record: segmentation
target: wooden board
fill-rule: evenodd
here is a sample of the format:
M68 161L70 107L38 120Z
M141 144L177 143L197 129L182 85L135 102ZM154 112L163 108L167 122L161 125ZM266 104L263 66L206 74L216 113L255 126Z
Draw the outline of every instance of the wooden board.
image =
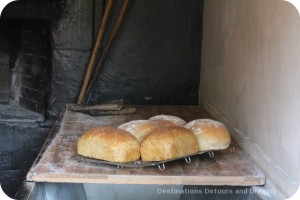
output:
M209 114L200 106L136 106L138 112L134 114L111 116L105 116L93 117L86 114L73 112L66 109L60 122L54 128L45 144L43 149L27 175L27 180L37 182L58 182L81 183L101 183L124 184L170 184L193 185L238 185L242 186L261 185L265 184L265 177L262 171L255 165L253 161L244 154L240 149L236 147L234 153L228 149L214 152L214 157L210 158L208 154L194 156L191 163L186 163L184 159L170 162L165 164L166 169L163 171L159 170L157 166L141 168L119 168L109 165L102 165L79 161L74 158L76 154L76 144L79 137L87 130L93 127L104 125L117 126L130 120L145 119L157 114L169 114L178 116L188 121L199 118L211 118Z

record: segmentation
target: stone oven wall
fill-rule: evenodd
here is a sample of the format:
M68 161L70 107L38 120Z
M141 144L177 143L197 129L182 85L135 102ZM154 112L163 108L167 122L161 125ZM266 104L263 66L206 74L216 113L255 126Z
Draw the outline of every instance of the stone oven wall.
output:
M9 119L0 119L0 153L4 159L11 154L14 165L9 162L4 167L0 166L1 173L7 175L0 181L6 191L12 195L25 177L25 174L40 148L55 120L67 103L75 103L77 98L100 19L103 13L104 0L20 0L9 4L2 12L1 20L13 20L20 24L19 37L19 49L10 71L20 76L10 85L19 89L14 88L15 98L22 107L21 111L16 113L22 117L13 116ZM159 0L131 0L124 21L113 43L109 54L90 100L88 103L92 104L112 99L123 98L127 104L197 104L198 100L203 1L195 0L186 1L182 0L163 1ZM33 119L23 112L23 106L44 116L44 121L32 114ZM114 7L110 21L115 18L121 5L122 0L115 0ZM107 39L107 34L112 26L111 23L104 37L103 44ZM20 152L30 152L21 158ZM27 163L25 168L21 167L23 163ZM6 144L14 144L13 148Z
M0 79L2 82L2 84L0 86L0 103L5 103L9 102L10 93L10 89L11 79L10 81L11 74L9 65L9 61L10 57L9 54L3 51L0 51Z
M19 104L22 106L38 113L45 114L46 112L46 95L48 90L50 77L50 54L49 23L44 21L27 21L22 23L21 38L21 49L19 54L18 61L16 65L19 82L20 91L19 98Z
M174 0L166 2L158 1L143 1L131 0L123 23L113 43L109 54L90 100L88 103L92 104L111 99L122 98L129 104L197 104L198 102L202 20L203 1L193 0L188 3L181 0ZM3 12L3 17L8 18L49 20L50 24L50 48L51 52L50 83L47 98L47 115L57 116L66 103L72 103L76 102L86 65L89 57L99 21L103 12L103 0L90 1L80 0L64 0L56 1L46 0L40 1L26 0L10 4ZM107 31L104 37L103 45L107 39L113 20L116 16L123 1L117 0L114 5Z

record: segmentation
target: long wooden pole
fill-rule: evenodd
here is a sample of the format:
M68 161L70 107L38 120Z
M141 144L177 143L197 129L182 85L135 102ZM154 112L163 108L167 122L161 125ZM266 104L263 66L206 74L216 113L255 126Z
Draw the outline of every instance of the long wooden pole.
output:
M105 60L107 56L112 42L118 31L124 17L126 9L128 5L129 0L124 0L121 8L113 26L112 31L111 31L107 42L105 46L101 57L95 70L95 72L91 81L89 85L87 90L86 95L84 98L85 99L86 97L90 97L90 95L98 78L99 75Z
M95 42L94 45L87 67L80 92L77 102L77 104L81 104L83 103L87 88L90 81L90 78L93 71L93 68L98 50L99 50L104 33L104 32L108 19L111 9L113 2L113 0L106 0L108 1L106 6L105 9L104 14L101 21L100 26L99 24L98 34Z

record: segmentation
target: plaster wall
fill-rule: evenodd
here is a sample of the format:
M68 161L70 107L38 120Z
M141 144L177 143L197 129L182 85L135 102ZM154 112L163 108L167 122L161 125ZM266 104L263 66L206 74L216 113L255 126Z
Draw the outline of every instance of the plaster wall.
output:
M263 169L267 176L267 186L274 188L285 197L291 196L295 191L300 181L300 121L300 59L299 55L300 51L300 21L299 14L294 6L287 2L276 0L253 0L249 1L241 0L206 0L204 7L204 18L200 92L201 102L206 108L210 112L229 126L234 137L240 144L258 163Z

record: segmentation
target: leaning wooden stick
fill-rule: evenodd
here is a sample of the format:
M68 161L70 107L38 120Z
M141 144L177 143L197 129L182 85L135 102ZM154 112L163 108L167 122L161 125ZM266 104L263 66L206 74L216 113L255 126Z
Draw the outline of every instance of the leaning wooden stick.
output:
M108 19L111 9L113 2L113 0L108 0L107 4L105 8L105 11L100 24L99 26L98 33L92 52L87 67L80 92L77 102L77 104L82 104L84 100L84 97L86 93L86 90L90 81L90 78L93 71L93 68L98 50L99 50L104 33L104 32Z
M87 98L85 97L90 97L90 95L98 78L99 75L105 60L107 56L112 42L118 31L124 17L125 12L128 4L129 0L124 0L121 8L111 31L107 42L105 46L101 57L99 62L98 63L93 76L87 90L84 100Z

